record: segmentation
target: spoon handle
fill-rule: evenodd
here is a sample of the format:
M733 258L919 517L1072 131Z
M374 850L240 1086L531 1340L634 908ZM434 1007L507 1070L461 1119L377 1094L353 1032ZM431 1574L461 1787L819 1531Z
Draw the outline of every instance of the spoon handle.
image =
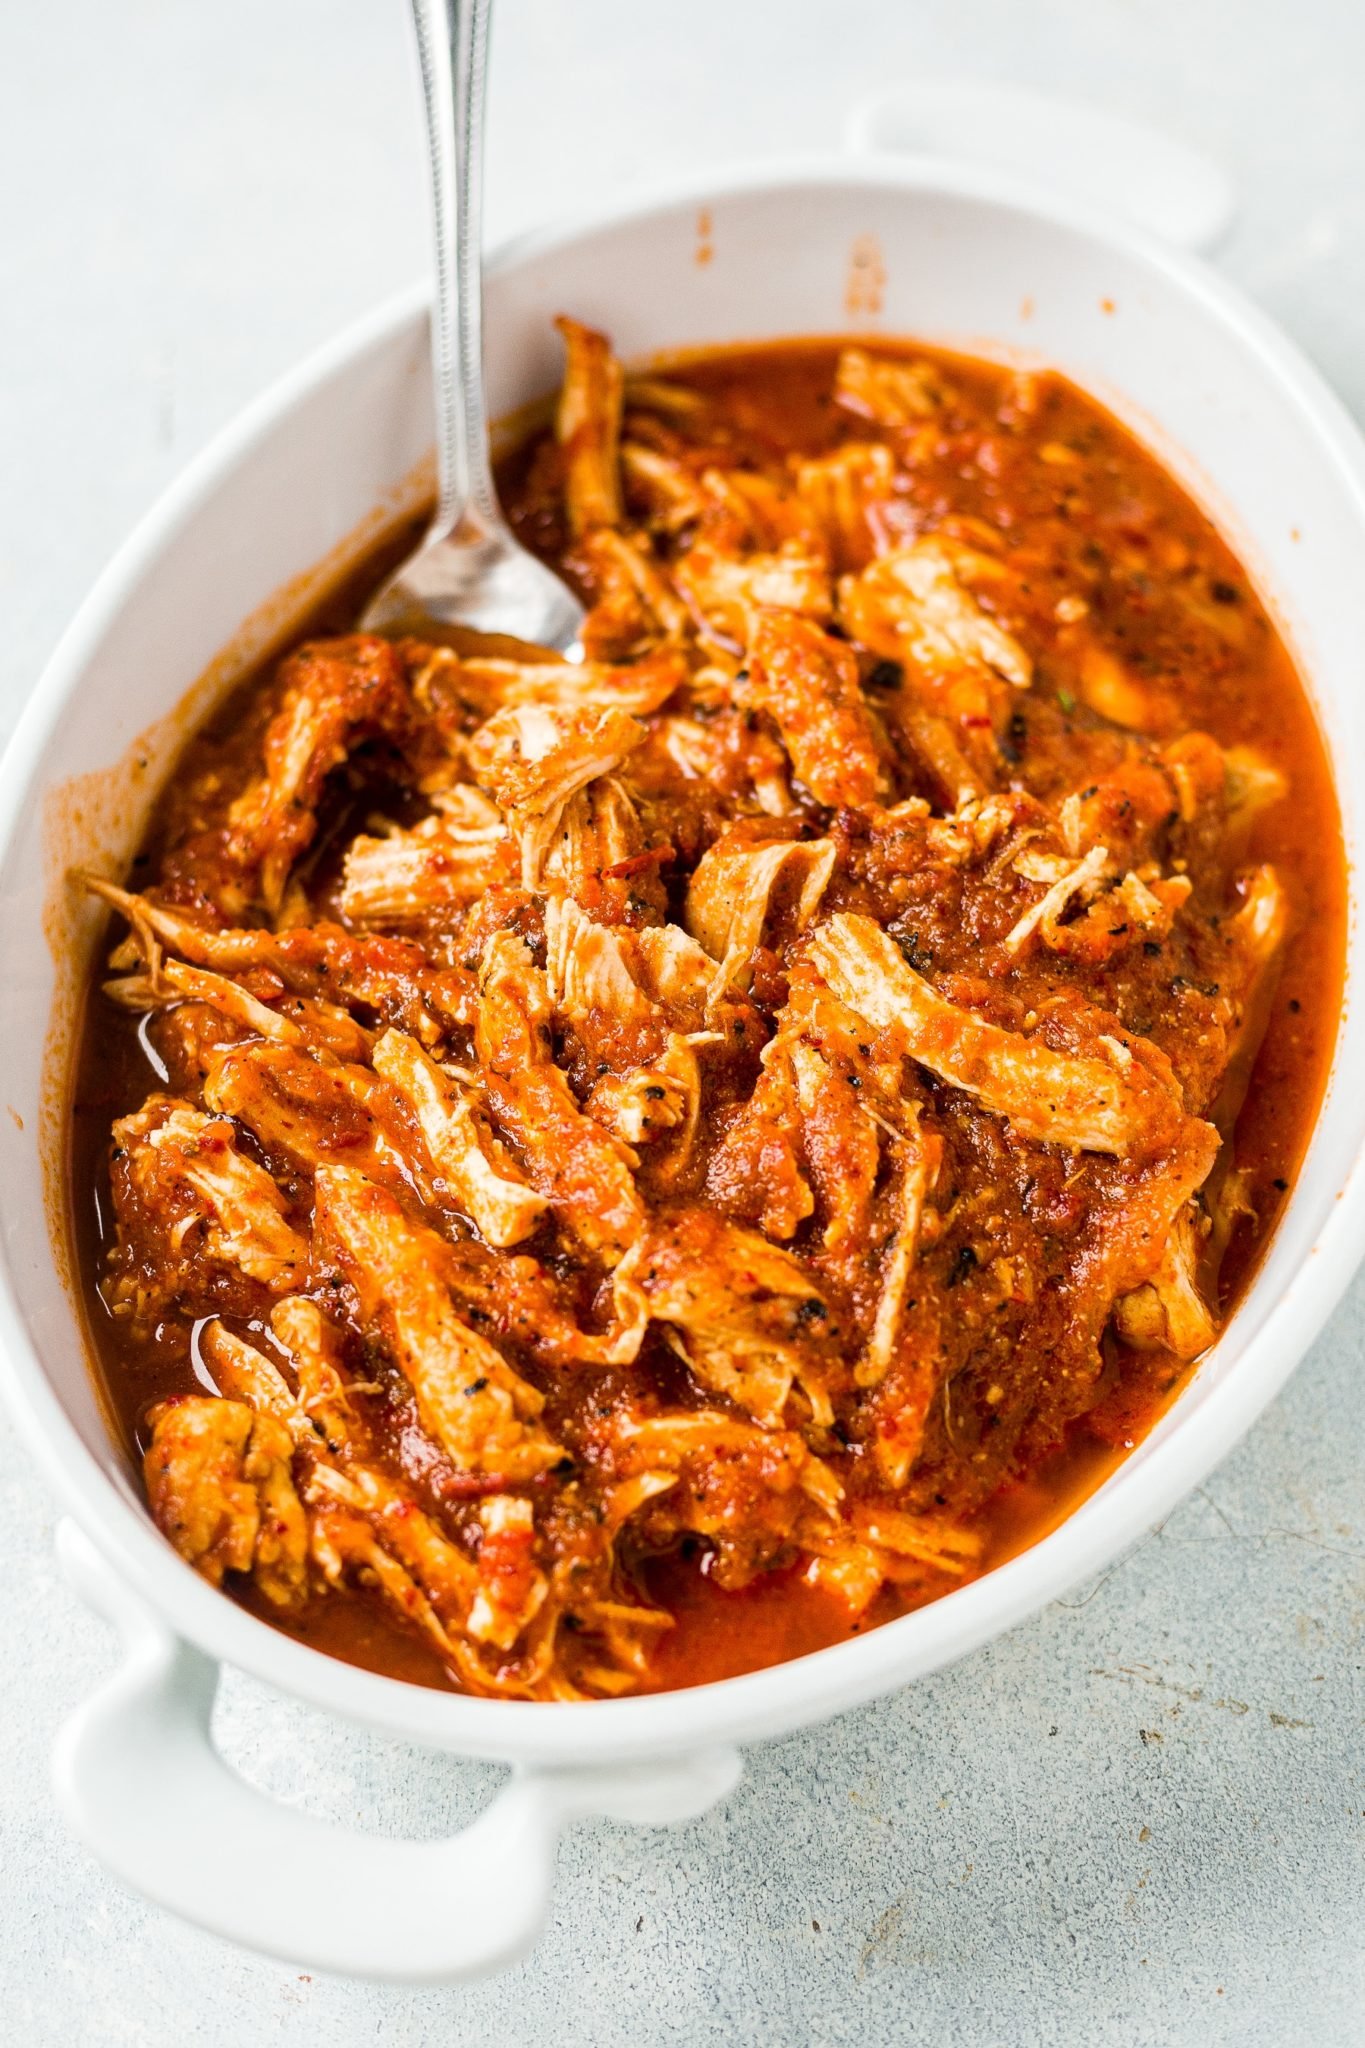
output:
M435 293L431 334L437 435L438 499L431 536L500 532L503 523L491 476L482 351L481 211L485 84L491 0L411 0L419 60L430 165L435 256Z

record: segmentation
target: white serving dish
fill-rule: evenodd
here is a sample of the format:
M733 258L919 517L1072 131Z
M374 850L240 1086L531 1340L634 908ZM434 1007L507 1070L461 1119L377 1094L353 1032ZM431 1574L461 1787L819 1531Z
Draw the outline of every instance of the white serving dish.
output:
M1225 1334L1153 1434L1061 1528L999 1570L903 1620L795 1663L680 1694L584 1704L510 1704L445 1695L347 1667L281 1635L205 1585L157 1534L101 1412L53 1234L54 1175L64 1116L57 1086L93 920L60 878L72 861L125 859L190 714L169 715L204 670L198 712L297 607L314 567L412 494L429 437L425 311L413 297L348 333L253 407L194 464L109 567L51 662L0 768L0 1035L8 1051L0 1150L0 1385L66 1512L61 1547L78 1586L124 1636L123 1666L63 1730L56 1757L57 1792L74 1827L127 1882L197 1923L298 1964L408 1981L456 1979L507 1963L532 1944L546 1914L557 1831L580 1813L657 1823L697 1813L732 1789L740 1768L735 1746L821 1719L943 1666L1030 1614L1131 1544L1209 1472L1280 1389L1344 1289L1365 1242L1365 1091L1346 1083L1365 1055L1362 939L1354 900L1346 1002L1328 1105L1269 1254ZM553 386L559 364L550 318L563 309L607 328L626 357L694 343L849 331L899 333L1063 368L1137 429L1213 513L1256 576L1306 670L1334 761L1351 849L1365 786L1365 446L1338 401L1268 320L1197 262L1124 223L1033 190L1012 173L886 156L799 164L706 181L515 244L491 264L487 318L493 411L506 412ZM220 1661L386 1734L516 1767L510 1783L471 1830L445 1843L394 1843L320 1825L249 1790L213 1754L207 1720ZM697 262L700 213L709 215L710 262Z

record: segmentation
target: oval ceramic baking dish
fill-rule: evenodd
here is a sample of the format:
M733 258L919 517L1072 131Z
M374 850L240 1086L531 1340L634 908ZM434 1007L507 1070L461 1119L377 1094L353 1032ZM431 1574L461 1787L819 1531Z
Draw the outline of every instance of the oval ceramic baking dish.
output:
M58 1248L64 1058L95 923L60 879L74 861L125 859L187 725L303 607L323 564L412 502L429 436L425 305L415 298L385 311L314 358L221 437L157 508L100 581L34 694L0 772L0 942L7 969L0 995L9 1115L0 1120L0 1342L6 1399L67 1513L61 1547L78 1586L124 1637L123 1667L63 1731L55 1767L60 1798L75 1828L126 1881L199 1924L297 1963L407 1981L450 1979L505 1964L532 1943L546 1912L556 1833L571 1816L595 1812L654 1824L702 1811L736 1782L738 1744L811 1722L932 1671L999 1633L1114 1556L1169 1510L1242 1435L1301 1357L1355 1269L1365 1216L1365 1095L1344 1083L1365 1054L1359 986L1365 945L1353 918L1345 1009L1325 1113L1267 1257L1221 1339L1152 1435L1061 1528L990 1575L886 1627L799 1661L684 1693L580 1704L508 1704L430 1691L329 1660L258 1621L198 1579L155 1531L102 1415ZM1308 677L1339 782L1349 854L1365 785L1365 704L1357 683L1365 620L1365 447L1339 404L1270 323L1194 260L1123 224L1035 192L1013 176L922 158L867 157L717 179L516 244L491 265L487 317L493 409L505 414L553 386L552 316L565 307L610 332L626 357L692 344L867 329L1060 367L1136 429L1216 519L1259 581ZM207 1725L219 1662L386 1734L515 1766L510 1785L462 1838L421 1844L366 1839L270 1804L227 1772L211 1749ZM711 260L696 261L701 215ZM181 711L187 679L208 678Z

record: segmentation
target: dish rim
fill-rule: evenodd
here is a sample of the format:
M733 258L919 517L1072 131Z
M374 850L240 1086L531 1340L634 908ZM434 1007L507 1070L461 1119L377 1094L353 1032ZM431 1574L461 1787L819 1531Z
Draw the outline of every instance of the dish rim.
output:
M482 1700L367 1671L288 1637L207 1584L171 1550L132 1491L101 1467L62 1405L26 1329L8 1260L0 1259L0 1393L65 1509L174 1630L207 1653L317 1708L440 1749L499 1760L568 1764L599 1760L604 1750L624 1760L795 1730L939 1669L1002 1633L1120 1555L1165 1515L1231 1450L1289 1379L1354 1275L1365 1238L1365 1148L1357 1152L1312 1252L1274 1300L1237 1366L1141 1455L1142 1446L1044 1538L970 1584L875 1630L786 1662L686 1690L574 1703ZM1365 442L1342 403L1300 351L1259 308L1197 260L1126 224L1014 176L929 156L797 157L693 175L510 239L489 260L490 275L514 268L576 240L662 211L771 190L791 200L803 186L843 184L980 200L1085 236L1158 273L1262 360L1360 508L1365 526ZM8 858L25 797L37 793L42 754L89 661L125 603L195 506L336 371L391 340L426 310L425 284L396 294L322 344L235 414L168 486L119 547L62 637L20 716L0 764L0 863ZM1201 1378L1197 1367L1168 1411L1175 1418ZM1341 791L1340 758L1324 730L1334 780ZM1348 969L1357 948L1354 879ZM1284 1218L1301 1198L1307 1155ZM1327 1085L1338 1075L1342 1041L1338 1037Z

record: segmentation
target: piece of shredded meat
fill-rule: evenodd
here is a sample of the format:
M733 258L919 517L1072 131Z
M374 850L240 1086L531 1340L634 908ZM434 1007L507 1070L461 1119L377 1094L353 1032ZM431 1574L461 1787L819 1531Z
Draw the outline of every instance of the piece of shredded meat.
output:
M650 1593L652 1560L689 1555L726 1590L784 1572L846 1619L940 1594L983 1567L982 1505L1059 1443L1125 1355L1195 1358L1219 1331L1218 1259L1248 1202L1227 1153L1290 917L1282 878L1243 856L1252 825L1289 786L1262 754L1170 726L1170 697L1106 634L1100 602L1052 584L1041 540L917 490L918 469L963 426L955 381L935 361L847 347L827 367L820 443L785 448L754 430L728 388L624 377L605 336L563 319L567 367L554 429L532 456L519 517L586 592L588 660L353 636L302 645L166 804L136 890L92 880L119 920L106 993L159 1063L160 1085L122 1102L108 1150L114 1233L102 1293L121 1335L182 1377L139 1418L151 1512L194 1569L291 1614L316 1601L375 1603L463 1688L509 1699L600 1697L646 1685L671 1616ZM1016 433L1038 398L1013 385L995 432Z

